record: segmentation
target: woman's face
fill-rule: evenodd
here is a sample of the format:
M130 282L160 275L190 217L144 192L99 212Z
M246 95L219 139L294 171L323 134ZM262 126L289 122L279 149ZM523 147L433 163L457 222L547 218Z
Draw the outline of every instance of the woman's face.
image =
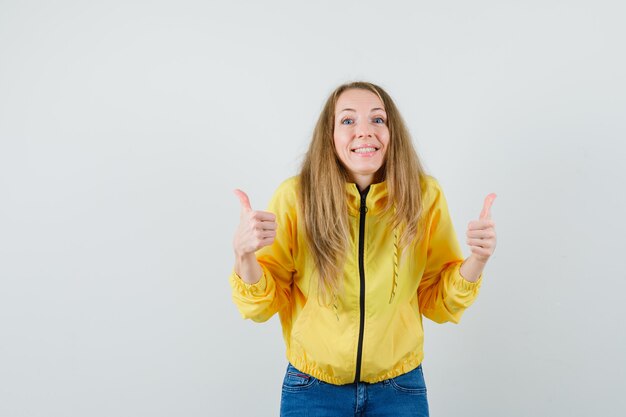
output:
M337 154L341 161L361 190L373 183L375 175L382 167L389 140L389 130L387 124L387 115L382 102L376 94L367 90L359 89L351 89L343 92L339 97L335 106L334 143Z

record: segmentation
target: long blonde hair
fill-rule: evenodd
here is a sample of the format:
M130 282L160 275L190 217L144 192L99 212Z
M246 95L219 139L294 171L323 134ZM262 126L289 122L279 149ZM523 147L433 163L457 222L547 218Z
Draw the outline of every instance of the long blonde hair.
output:
M301 167L299 196L302 216L304 220L306 239L313 257L318 276L319 293L327 303L331 294L336 295L341 289L343 269L350 238L347 202L346 182L351 180L349 173L342 164L335 150L334 141L334 117L337 100L344 91L352 89L363 89L376 94L383 103L386 112L390 139L384 162L377 176L377 181L386 181L388 193L387 210L393 210L391 226L395 229L400 229L399 247L400 251L414 241L422 238L422 204L421 181L425 173L405 124L390 96L379 86L365 82L352 82L340 86L328 97L314 129L311 142Z

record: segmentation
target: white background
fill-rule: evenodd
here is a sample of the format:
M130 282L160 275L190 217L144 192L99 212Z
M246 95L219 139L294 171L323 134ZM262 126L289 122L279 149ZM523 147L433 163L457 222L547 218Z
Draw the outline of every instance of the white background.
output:
M625 237L626 4L622 1L304 1L14 1L0 0L0 416L277 416L286 359L277 316L264 325L242 320L232 302L227 278L233 263L231 240L240 215L233 187L247 190L254 207L264 209L278 183L296 173L325 98L341 82L364 79L382 85L397 102L428 170L443 185L461 244L467 223L478 216L486 193L498 193L492 212L499 234L498 249L487 267L482 293L459 325L426 323L425 370L432 416L622 416L626 414L623 303L626 292Z

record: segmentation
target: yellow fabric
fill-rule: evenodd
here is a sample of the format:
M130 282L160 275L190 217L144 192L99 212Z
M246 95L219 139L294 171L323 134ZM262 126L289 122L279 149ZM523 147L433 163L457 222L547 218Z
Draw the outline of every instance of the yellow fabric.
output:
M361 373L361 381L374 383L406 373L417 367L423 359L423 338L422 315L438 323L450 321L458 323L463 312L477 297L482 277L474 283L465 280L459 272L463 257L450 217L444 195L437 181L427 176L422 183L423 203L428 217L426 236L419 244L413 244L397 257L397 271L394 270L394 231L390 226L390 212L383 210L388 196L385 182L372 185L366 199L368 210L366 216L364 256L365 284L365 313ZM243 317L262 322L279 312L288 360L298 369L326 382L339 385L355 382L360 316L360 284L358 262L359 216L360 196L355 183L347 184L351 230L351 245L345 266L343 291L338 295L336 307L320 305L317 300L318 290L314 266L303 232L303 222L299 215L297 196L298 179L294 176L281 184L272 198L268 210L276 215L278 226L276 239L273 244L258 251L257 258L263 270L263 276L257 284L248 285L233 271L230 277L234 301ZM397 280L394 294L394 272Z

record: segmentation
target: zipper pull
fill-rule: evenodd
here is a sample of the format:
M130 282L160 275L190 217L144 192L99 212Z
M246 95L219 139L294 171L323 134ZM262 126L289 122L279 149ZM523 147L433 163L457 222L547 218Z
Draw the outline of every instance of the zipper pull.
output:
M367 213L368 209L366 205L366 194L365 194L361 196L361 204L360 209L362 213Z
M370 190L370 186L369 186L364 190L361 192L359 189L360 197L360 212L363 213L367 213L368 209L366 205L366 201L367 195L368 194Z

